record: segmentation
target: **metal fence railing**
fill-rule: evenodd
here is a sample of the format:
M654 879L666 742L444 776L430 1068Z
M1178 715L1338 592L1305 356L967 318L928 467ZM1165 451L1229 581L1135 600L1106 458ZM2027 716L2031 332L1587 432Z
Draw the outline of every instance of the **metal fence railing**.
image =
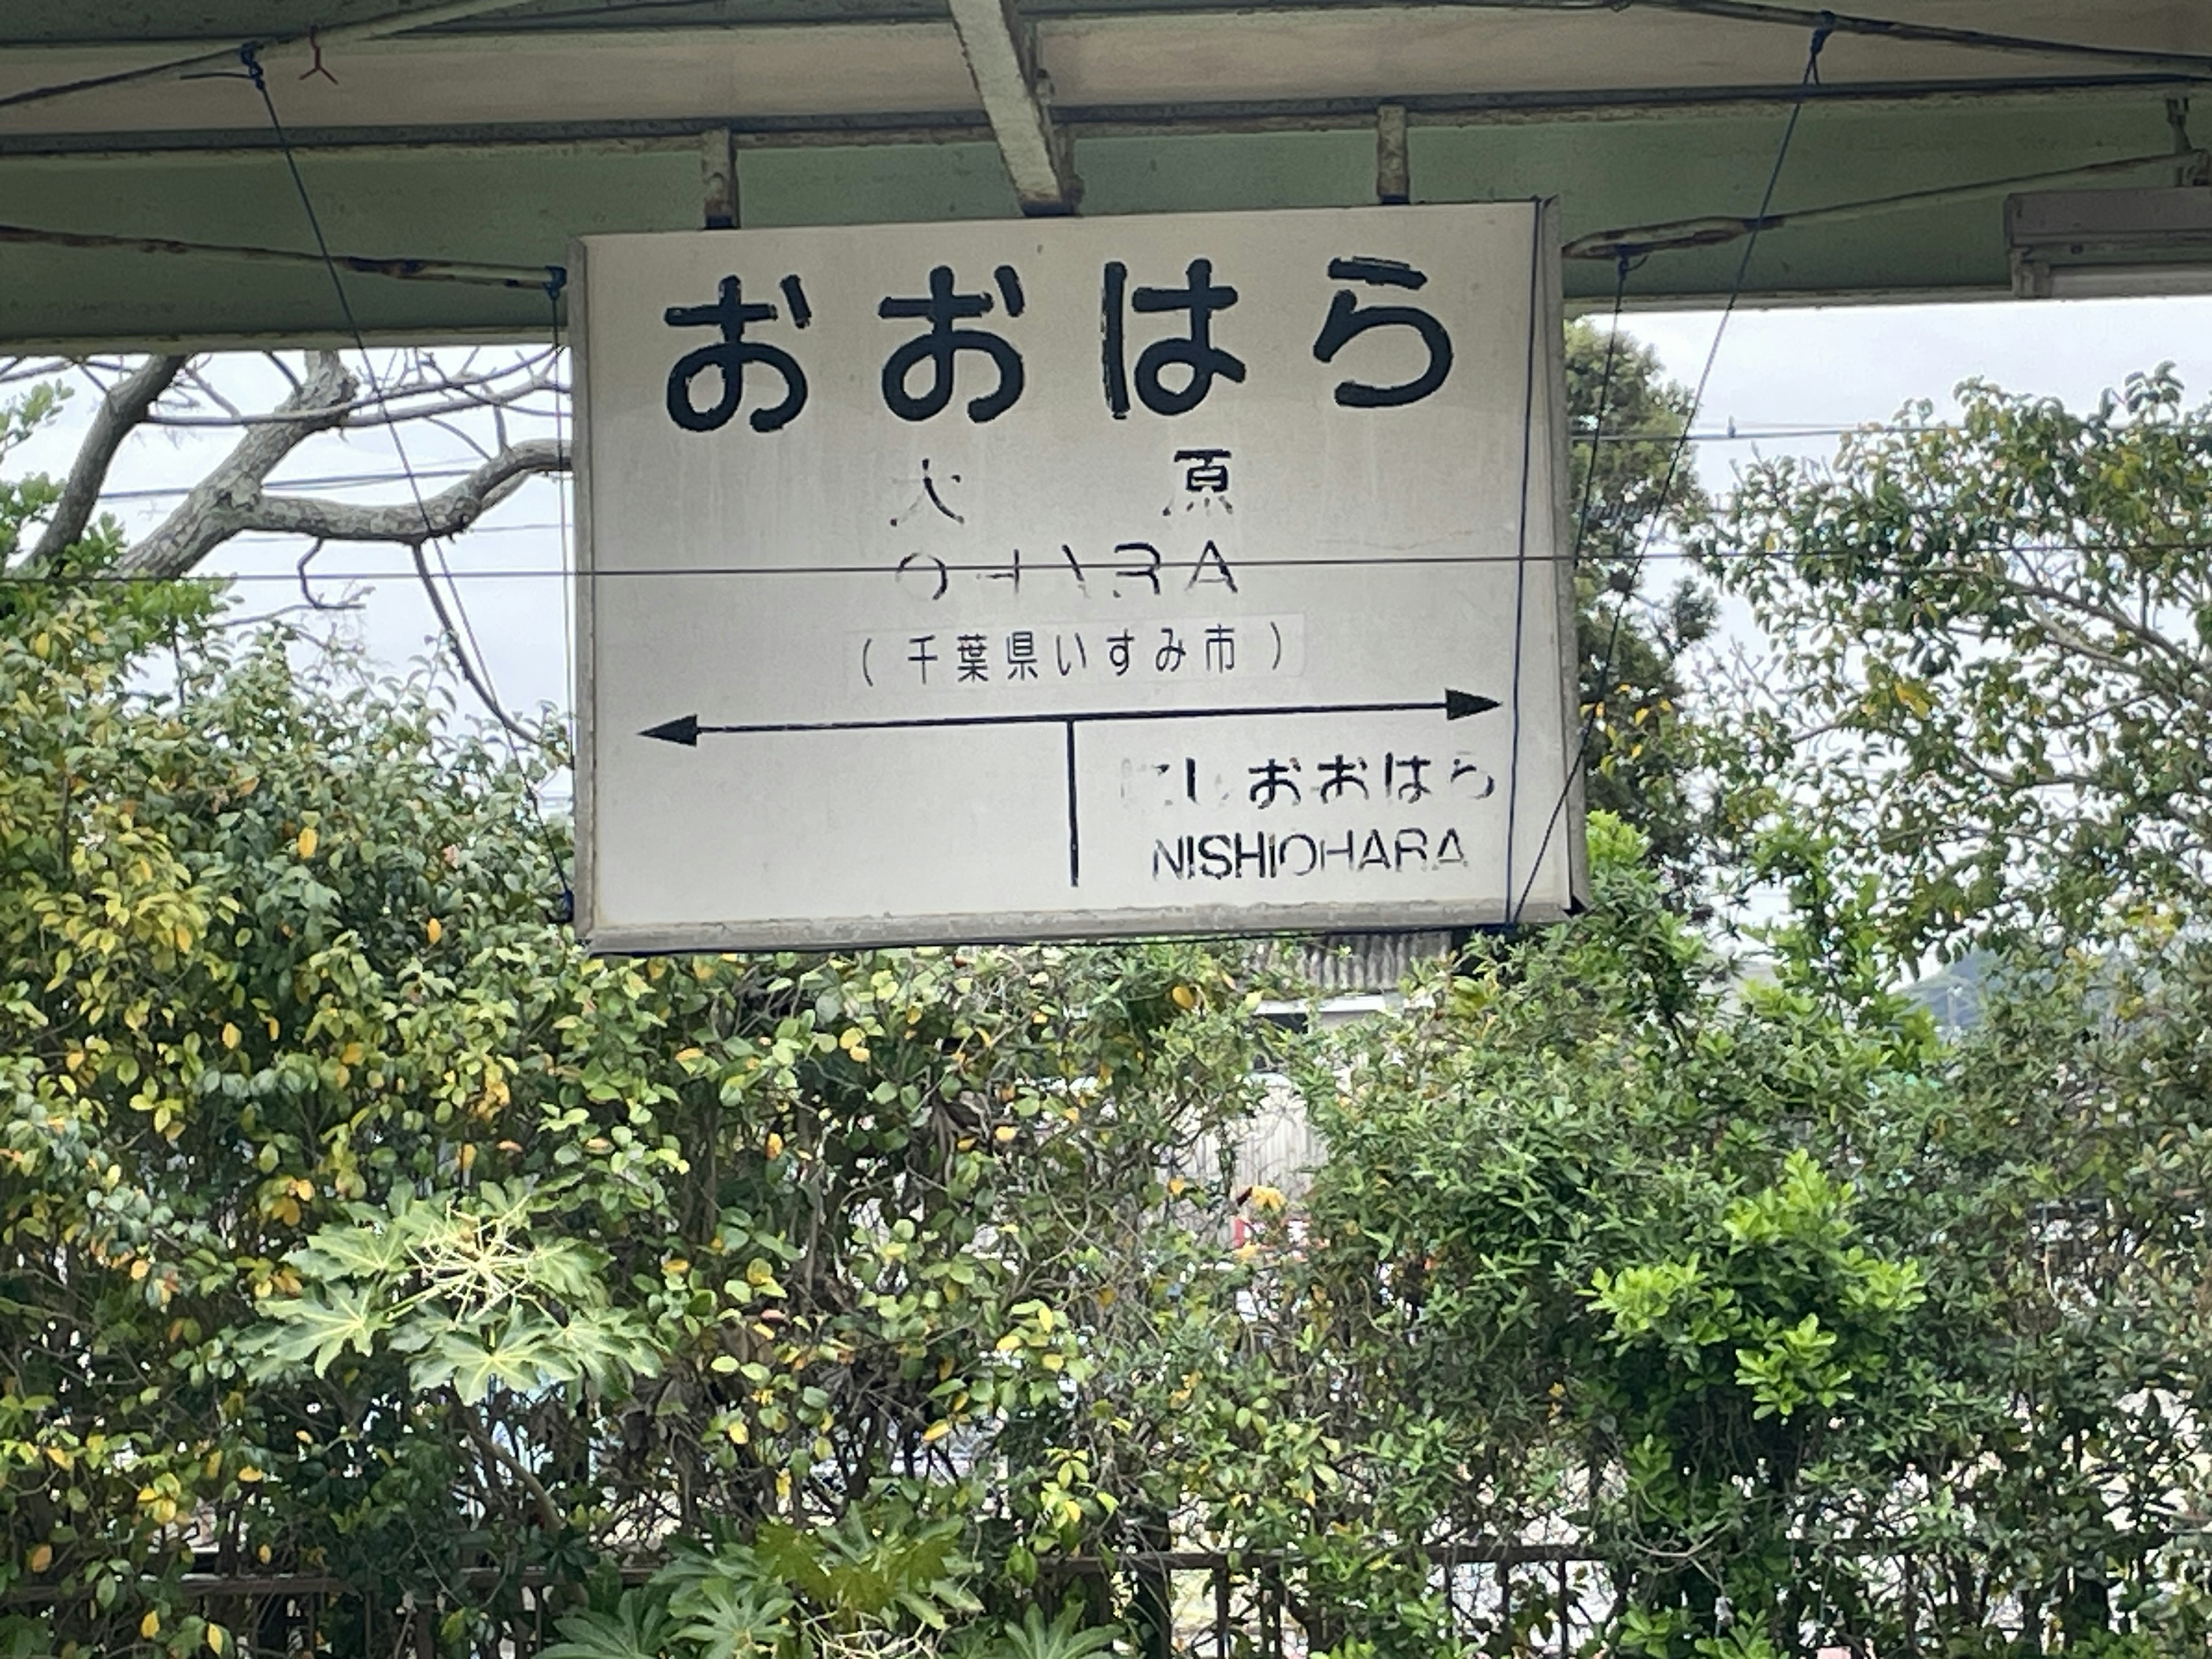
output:
M239 1659L529 1659L555 1638L558 1616L582 1603L581 1586L538 1570L507 1571L477 1567L434 1589L366 1589L337 1577L314 1574L187 1575L181 1586L203 1614L230 1632ZM1054 1607L1071 1594L1125 1627L1140 1659L1298 1659L1334 1648L1346 1627L1345 1607L1318 1605L1309 1563L1280 1554L1135 1550L1094 1558L1047 1559L1038 1589ZM1619 1580L1609 1564L1582 1547L1466 1541L1428 1549L1425 1584L1443 1613L1445 1650L1524 1659L1574 1659L1591 1652L1618 1607ZM2013 1641L2040 1641L2053 1629L2050 1610L1960 1585L1957 1561L1889 1548L1808 1559L1802 1574L1807 1613L1798 1635L1805 1651L1841 1656L1917 1652L1959 1620ZM2104 1570L2084 1566L2080 1582L2109 1589L2113 1630L2150 1629L2160 1584L2173 1579L2173 1563L2153 1571L2152 1557L2180 1541L2164 1538L2106 1560L2115 1583L2104 1587ZM58 1613L65 1626L77 1610L52 1590L22 1588L0 1600L0 1612ZM1885 1625L1878 1644L1863 1626L1875 1616ZM622 1577L641 1583L650 1569L638 1566ZM2191 1552L2193 1575L2202 1577L2203 1554Z

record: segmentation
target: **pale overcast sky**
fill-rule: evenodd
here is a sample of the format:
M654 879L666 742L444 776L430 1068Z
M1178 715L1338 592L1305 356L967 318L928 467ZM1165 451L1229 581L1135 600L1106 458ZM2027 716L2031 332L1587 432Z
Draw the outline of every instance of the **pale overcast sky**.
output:
M2212 391L2212 298L1740 310L1727 327L1698 428L1720 434L1734 422L1739 438L1700 444L1699 469L1711 488L1725 489L1733 464L1757 451L1826 457L1835 447L1832 436L1771 436L1776 428L1834 428L1887 420L1904 402L1926 397L1944 406L1956 382L1974 376L2085 406L2133 371L2173 361L2196 402ZM563 485L532 483L454 545L450 556L495 687L511 709L568 703L565 586L554 573L560 568ZM332 546L320 558L326 570L368 575L367 608L345 622L395 671L426 653L434 623L403 552ZM212 434L170 431L143 434L126 449L111 481L118 491L174 490L198 478L228 441ZM242 586L242 610L259 613L299 600L289 575L303 546L252 538L225 547L204 568L262 578ZM1629 331L1655 345L1672 374L1694 383L1715 332L1714 313L1631 313ZM280 477L397 472L389 437L368 431L295 459ZM272 403L283 388L267 366L244 357L222 371L236 398ZM9 461L15 467L66 465L73 420ZM410 458L419 470L454 465L466 458L453 441L422 434L410 439ZM135 526L150 526L174 501L169 495L119 499L115 504ZM346 492L355 499L406 499L389 485Z

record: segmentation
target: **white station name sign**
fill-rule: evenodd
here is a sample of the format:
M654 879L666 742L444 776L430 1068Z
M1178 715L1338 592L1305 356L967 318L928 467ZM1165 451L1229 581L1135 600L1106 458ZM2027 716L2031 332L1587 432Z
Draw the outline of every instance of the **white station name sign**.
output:
M1541 204L628 235L586 239L574 258L580 411L579 927L596 950L805 948L880 943L1462 926L1560 917L1577 902L1583 835L1572 760L1571 585L1562 543L1564 440L1555 234Z

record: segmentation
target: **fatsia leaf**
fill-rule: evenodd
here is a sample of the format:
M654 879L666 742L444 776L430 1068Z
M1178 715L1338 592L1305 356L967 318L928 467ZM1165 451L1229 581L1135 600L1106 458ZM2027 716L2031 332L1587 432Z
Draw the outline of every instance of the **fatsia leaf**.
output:
M310 1279L323 1281L346 1279L382 1279L404 1273L409 1265L409 1242L399 1227L336 1226L320 1229L289 1258L291 1264Z
M1081 1603L1071 1598L1048 1625L1038 1605L1030 1605L1020 1622L1006 1622L997 1646L996 1659L1083 1659L1112 1647L1117 1632L1115 1626L1083 1626Z
M702 1659L750 1659L782 1651L794 1636L795 1602L781 1591L758 1584L740 1584L724 1577L702 1581L683 1598L688 1619L678 1633L679 1640L697 1644Z
M665 1659L670 1649L669 1622L664 1607L639 1589L624 1591L613 1613L580 1613L563 1616L556 1624L563 1639L540 1650L540 1659Z
M510 1332L505 1340L493 1343L469 1332L451 1329L439 1335L412 1368L412 1380L424 1390L450 1384L465 1404L479 1403L495 1383L523 1395L574 1379L574 1370L547 1336L558 1337L558 1331L547 1328Z
M349 1346L365 1357L372 1353L376 1337L387 1326L387 1313L373 1304L371 1291L358 1286L339 1285L307 1297L271 1298L262 1309L266 1323L249 1343L260 1355L260 1370L265 1376L309 1362L319 1377Z

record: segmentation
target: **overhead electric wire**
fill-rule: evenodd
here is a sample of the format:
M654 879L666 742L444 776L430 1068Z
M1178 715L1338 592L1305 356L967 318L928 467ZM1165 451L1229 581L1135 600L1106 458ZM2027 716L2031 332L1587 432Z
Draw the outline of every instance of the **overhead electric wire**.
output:
M423 546L444 539L431 534L432 519L398 423L391 418L387 400L336 260L331 258L320 219L278 113L257 52L249 46L240 49L238 57L265 111L318 248L321 251L342 317L362 358L362 368L422 520L424 536L409 545L413 562L464 680L478 696L506 738L510 757L521 776L521 786L562 890L558 912L564 921L574 915L574 892L567 865L544 810L535 782L528 775L515 742L520 738L544 752L544 738L520 726L498 699L457 587L453 593L453 609L460 612L463 628L458 630L424 559ZM549 295L558 294L557 278L544 286ZM456 15L465 8L450 4L441 9Z
M256 245L202 242L171 238L57 230L0 222L0 244L60 246L91 250L180 256L207 255L256 262L323 266L327 260L359 274L408 280L431 281L514 289L543 289L547 269L453 259L343 254L270 248Z
M1789 27L1803 32L1812 29L1916 44L1948 46L2013 54L2073 57L2153 68L2178 68L2197 76L2212 76L2212 55L2061 40L1984 30L1874 17L1754 0L1629 0L1630 4L1729 21Z
M402 9L353 21L229 41L201 52L127 70L32 88L0 96L0 110L191 71L214 70L240 59L241 53L314 41L326 46L350 40L385 38L489 12L518 8L525 0L447 0L447 3Z
M2212 151L2186 149L2159 151L2063 169L2048 169L1836 203L1778 214L1763 208L1756 216L1709 216L1604 230L1575 239L1562 248L1563 258L1592 260L1716 246L1769 230L1843 222L1892 211L1905 211L1948 205L2028 185L2101 176L2153 167L2195 166L2212 158Z
M1967 576L1987 574L1989 559L2057 555L2084 556L2212 552L2212 533L2200 538L2096 543L2035 542L2019 545L1956 549L1932 560L1900 549L1876 559L1865 549L1820 550L1765 548L1649 550L1637 555L1638 564L1737 564L1871 561L1912 574ZM833 564L668 566L591 571L548 565L461 568L450 572L451 584L529 580L586 582L738 578L884 577L895 574L892 566ZM1565 552L1239 559L1232 568L1240 572L1249 569L1340 569L1571 564L1571 554ZM0 574L0 588L11 584L63 588L198 583L222 586L298 581L295 569L166 575L154 573L86 570ZM408 571L396 568L330 570L317 568L317 577L331 582L372 582L405 576ZM947 574L1005 576L1009 565L1002 562L946 562ZM300 532L250 532L246 535L300 539ZM518 527L541 532L558 529L552 522ZM1131 614L1121 619L1137 623L1161 619ZM1102 609L1099 623L1117 620ZM391 544L395 554L404 552L404 544Z
M1759 237L1755 227L1745 245L1692 396L1682 438L1674 444L1657 496L1658 504L1635 557L1628 568L1615 610L1597 682L1601 688L1609 683L1624 624L1642 569L1665 517L1665 507L1689 446L1686 434L1694 428L1721 346L1744 289ZM1521 894L1506 894L1505 926L1517 926L1564 812L1583 778L1599 707L1595 703L1581 721L1579 738ZM1804 109L1804 94L1818 81L1820 56L1831 33L1824 13L1812 31L1806 63L1766 179L1756 219L1763 222L1770 211ZM1624 288L1628 270L1629 252L1616 252Z
M1833 203L1777 214L1765 210L1754 218L1715 215L1603 229L1565 244L1563 258L1583 261L1708 248L1770 230L1936 207L2021 187L2211 160L2212 152L2199 150L2156 152L2063 168L2051 168ZM562 267L400 256L338 253L324 247L314 252L0 224L0 243L96 249L183 257L204 257L288 264L337 264L357 274L399 280L536 290L566 279Z
M422 522L426 540L430 540L431 516L398 424L390 416L387 399L362 329L292 146L284 130L256 50L249 45L237 53L246 76L262 102L330 280L346 329L361 356L363 372ZM413 545L415 562L440 620L446 627L460 673L511 740L518 738L535 743L538 738L518 725L502 707L479 664L472 660L432 582L418 542Z
M1966 429L1954 422L1911 425L1865 422L1763 426L1740 425L1733 428L1689 433L1687 441L1693 444L1753 443L1808 438L1955 434ZM354 472L266 481L264 490L348 489L386 485L402 481L392 473ZM190 495L192 486L173 484L103 491L102 501L171 500ZM1607 431L1601 440L1605 445L1674 443L1684 438L1682 432L1663 428ZM473 465L417 466L415 476L422 481L465 477L477 469ZM526 528L553 529L556 524L528 526L472 525L471 533ZM1595 440L1589 433L1570 434L1570 446L1590 447ZM561 474L548 473L535 476L553 483Z
M2071 58L2155 70L2176 70L2193 76L2212 76L2212 56L1898 21L1750 0L1453 0L1465 9L1571 12L1620 11L1641 7L1720 21L1809 29L1824 25L1832 32L1914 44L1946 46L2014 55ZM295 30L223 43L205 50L131 69L26 88L0 96L0 111L111 88L215 68L234 60L240 48L266 49L307 43L311 31ZM407 8L313 30L311 37L325 46L351 40L386 38L520 6L524 0L450 0L447 4ZM690 0L608 0L524 21L557 23L678 9Z
M263 489L335 489L388 485L400 481L392 473L356 472L264 481ZM102 491L101 501L167 500L189 495L195 486L154 486ZM416 477L422 479L439 479L466 477L477 470L473 465L417 468Z

